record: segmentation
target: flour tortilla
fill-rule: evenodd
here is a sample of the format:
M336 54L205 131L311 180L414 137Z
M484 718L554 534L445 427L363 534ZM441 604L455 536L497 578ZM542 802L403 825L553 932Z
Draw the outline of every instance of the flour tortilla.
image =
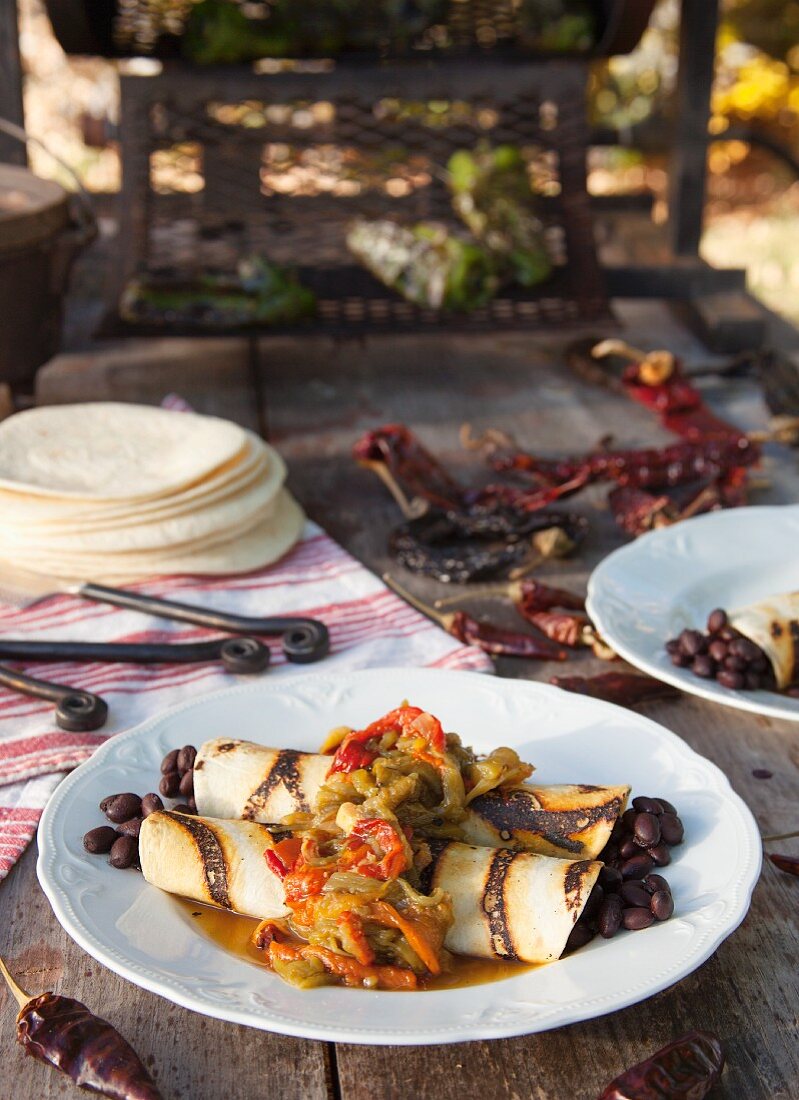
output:
M44 406L19 413L0 422L0 488L29 494L90 500L147 500L173 493L197 483L244 452L248 441L243 428L223 419L138 405L100 402L77 405Z
M441 888L453 898L454 921L444 945L455 953L491 959L508 959L537 964L554 961L563 953L570 932L584 908L602 865L590 860L572 861L505 849L480 848L455 842L433 843L434 862L425 873L426 889ZM142 873L147 882L168 892L260 919L279 918L286 914L281 881L268 867L262 852L286 832L256 822L224 820L157 811L144 819L138 841Z
M305 521L304 512L285 489L278 494L273 514L246 531L215 545L179 553L144 556L109 555L100 561L89 562L79 559L68 561L57 559L50 563L8 562L23 566L27 572L36 572L70 581L93 581L117 586L154 576L183 574L198 575L225 575L251 572L271 564L287 553L300 537ZM3 562L0 557L0 574Z
M768 657L773 667L777 688L782 690L799 681L799 591L771 597L731 613L729 617L730 624L762 649Z
M614 824L624 810L630 790L628 786L601 787L584 785L525 785L505 791L494 791L473 801L461 826L469 843L491 847L505 847L565 858L593 859L604 849ZM264 822L278 822L291 813L309 811L331 765L331 756L276 749L241 740L220 738L203 743L194 764L194 793L199 813L212 817L249 819Z
M50 529L45 536L35 529L27 528L14 530L0 524L0 554L23 556L27 560L36 561L39 556L50 558L56 554L67 556L82 554L98 557L106 554L146 552L181 546L199 545L210 536L219 535L225 538L228 532L241 529L272 514L276 497L285 479L287 469L277 452L272 452L270 465L266 473L253 484L223 499L205 504L201 501L184 513L163 518L131 517L125 525L106 530L84 530L78 522L59 530Z
M26 494L0 489L0 509L4 528L31 530L43 538L52 530L103 530L128 525L131 520L146 521L170 517L225 498L252 485L269 470L274 450L253 433L247 432L247 445L241 454L200 481L175 493L144 501L125 501L89 502L79 499Z

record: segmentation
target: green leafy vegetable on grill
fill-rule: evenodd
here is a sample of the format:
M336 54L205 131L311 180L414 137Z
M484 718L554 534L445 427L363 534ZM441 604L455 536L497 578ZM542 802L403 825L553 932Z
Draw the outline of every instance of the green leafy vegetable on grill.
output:
M543 52L577 52L590 50L595 43L597 34L595 7L589 0L521 0L516 15L518 26L517 41L527 49Z
M492 149L460 150L453 154L448 162L449 182L454 209L470 230L502 263L506 274L525 287L532 287L544 281L551 272L551 266L524 159L520 151L513 146L503 145Z
M127 321L140 324L181 324L205 328L223 328L244 326L289 324L315 312L316 300L312 291L301 285L294 274L260 257L253 257L241 261L236 275L207 273L191 281L185 279L149 277L131 281L125 289L120 304L120 315Z
M433 309L469 311L485 304L493 297L499 285L494 261L486 249L451 232L445 226L435 223L421 223L411 227L404 227L388 219L367 220L359 219L351 227L347 236L347 245L354 256L380 281L416 305Z

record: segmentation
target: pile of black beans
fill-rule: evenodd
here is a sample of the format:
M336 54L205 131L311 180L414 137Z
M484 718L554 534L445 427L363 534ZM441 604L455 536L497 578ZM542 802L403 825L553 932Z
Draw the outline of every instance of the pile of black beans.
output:
M706 631L684 629L678 637L668 641L665 647L675 667L688 668L697 676L704 679L714 679L723 686L735 690L775 690L776 686L771 662L761 648L730 625L726 612L722 609L715 609L708 618Z
M92 854L109 854L109 863L117 869L140 868L138 839L143 819L155 811L165 809L162 797L171 798L182 796L186 801L172 806L173 811L190 814L197 813L193 793L193 767L196 756L196 747L188 745L179 750L175 749L167 754L161 764L162 777L159 786L160 793L150 792L142 796L129 792L114 794L103 799L98 807L112 824L99 826L88 831L82 839L86 851Z
M568 939L565 952L571 952L591 941L597 934L607 939L612 937L622 928L633 931L641 930L672 916L675 907L667 879L654 871L671 863L670 848L683 842L684 828L674 806L667 799L638 796L615 824L608 843L597 858L604 864L587 902Z

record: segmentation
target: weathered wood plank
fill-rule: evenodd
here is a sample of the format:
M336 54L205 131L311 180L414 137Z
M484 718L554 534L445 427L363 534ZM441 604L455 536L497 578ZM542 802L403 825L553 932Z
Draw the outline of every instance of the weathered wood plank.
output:
M0 952L20 984L33 993L53 989L83 1001L96 1013L114 1024L133 1044L169 1100L218 1100L235 1097L244 1100L261 1100L266 1096L290 1100L327 1100L329 1095L326 1044L277 1036L198 1016L128 983L94 961L67 937L55 918L36 881L34 844L0 888ZM56 1097L75 1097L78 1091L66 1077L26 1056L14 1043L15 1004L4 987L0 991L0 1050L4 1051L0 1095L11 1100L49 1100Z

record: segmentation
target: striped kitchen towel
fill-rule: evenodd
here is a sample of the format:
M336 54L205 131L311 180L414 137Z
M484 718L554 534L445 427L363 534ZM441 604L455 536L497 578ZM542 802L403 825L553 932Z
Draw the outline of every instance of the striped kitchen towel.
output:
M321 619L330 629L331 653L319 667L326 672L385 666L415 666L491 671L491 663L483 653L456 640L404 602L316 525L308 522L301 541L282 560L259 572L235 577L162 577L128 587L242 615L299 615ZM47 680L65 683L100 694L110 704L109 722L100 732L72 734L56 728L51 705L0 689L0 880L6 875L32 838L43 807L65 772L85 760L103 740L188 697L229 686L238 680L217 664L144 666L54 663L36 664L35 674ZM218 633L60 594L22 610L0 604L0 634L7 638L108 641L192 641L214 636ZM268 676L300 675L312 669L286 663L279 645L272 643L272 663Z

